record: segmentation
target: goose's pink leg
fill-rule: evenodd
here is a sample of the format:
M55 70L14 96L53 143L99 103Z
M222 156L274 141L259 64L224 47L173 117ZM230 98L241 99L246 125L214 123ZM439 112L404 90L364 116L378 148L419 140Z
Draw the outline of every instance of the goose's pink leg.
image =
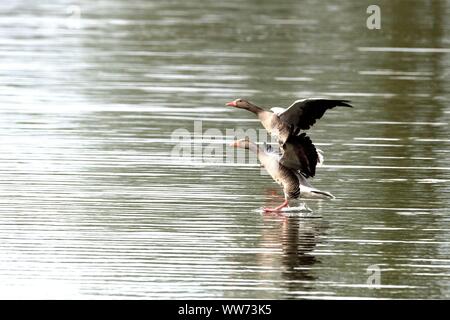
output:
M277 207L273 208L264 208L262 209L266 212L275 212L279 211L283 208L287 206L288 206L288 200L285 200L282 204Z

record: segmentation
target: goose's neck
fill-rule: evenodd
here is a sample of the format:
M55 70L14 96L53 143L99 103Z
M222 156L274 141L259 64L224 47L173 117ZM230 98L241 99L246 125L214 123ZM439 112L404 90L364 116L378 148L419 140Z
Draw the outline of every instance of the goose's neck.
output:
M253 142L249 142L248 145L248 149L253 152L257 154L258 154L259 150L259 147L255 144Z
M265 110L251 103L248 103L248 106L245 108L249 111L255 114L258 114L264 111Z

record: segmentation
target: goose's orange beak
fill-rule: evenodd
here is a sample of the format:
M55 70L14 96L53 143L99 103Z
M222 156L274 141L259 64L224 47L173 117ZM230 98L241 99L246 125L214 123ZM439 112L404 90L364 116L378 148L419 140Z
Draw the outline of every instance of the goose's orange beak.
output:
M237 141L233 141L233 142L228 145L231 147L237 147Z
M236 102L235 101L231 101L231 102L226 103L226 106L231 106L236 107Z

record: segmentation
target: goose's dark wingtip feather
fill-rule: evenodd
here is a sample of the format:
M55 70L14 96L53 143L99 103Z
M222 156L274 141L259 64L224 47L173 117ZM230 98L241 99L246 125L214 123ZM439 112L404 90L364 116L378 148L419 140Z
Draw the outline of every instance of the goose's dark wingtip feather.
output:
M338 104L336 105L341 106L343 106L353 108L353 106L349 104L352 101L348 100L339 100Z

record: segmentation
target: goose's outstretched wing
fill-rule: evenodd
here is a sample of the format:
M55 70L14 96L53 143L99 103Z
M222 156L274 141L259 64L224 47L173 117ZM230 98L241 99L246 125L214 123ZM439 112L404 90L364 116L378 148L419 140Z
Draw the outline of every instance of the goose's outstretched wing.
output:
M319 155L314 145L309 137L304 133L300 135L296 136L290 136L282 148L282 155L279 162L284 166L292 169L300 171L305 178L312 177L315 175L316 167L319 161Z
M279 118L284 122L291 126L292 129L295 135L300 130L306 130L313 126L317 119L321 118L327 110L338 106L351 107L348 100L313 99L296 100L289 108L278 114Z

